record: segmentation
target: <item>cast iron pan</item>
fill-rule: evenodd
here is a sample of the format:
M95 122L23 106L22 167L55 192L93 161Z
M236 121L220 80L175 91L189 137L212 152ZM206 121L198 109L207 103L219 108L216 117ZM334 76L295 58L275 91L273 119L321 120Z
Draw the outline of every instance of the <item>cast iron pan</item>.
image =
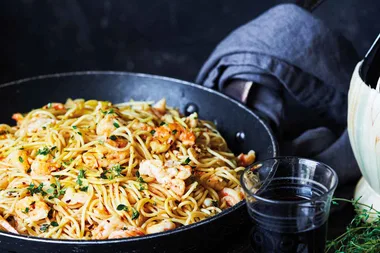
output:
M149 75L120 72L79 72L41 76L0 85L0 122L13 123L10 116L15 112L26 112L44 105L51 101L63 102L68 98L79 98L105 100L115 103L131 100L156 100L166 97L168 105L176 107L185 115L197 110L200 118L214 121L234 153L247 152L251 149L256 151L258 160L277 156L277 143L271 131L258 116L241 104L218 92L190 83L169 78ZM0 232L0 252L26 252L30 253L73 252L189 252L204 252L210 250L213 246L234 243L227 239L245 236L243 228L249 226L249 221L244 201L211 218L198 223L166 232L140 237L99 241L59 240L46 239L16 235L5 232Z

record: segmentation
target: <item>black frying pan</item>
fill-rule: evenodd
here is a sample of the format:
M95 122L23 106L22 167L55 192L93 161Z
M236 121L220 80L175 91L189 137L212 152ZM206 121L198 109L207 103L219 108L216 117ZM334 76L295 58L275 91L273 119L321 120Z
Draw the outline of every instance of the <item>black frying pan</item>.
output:
M246 107L224 95L212 90L190 83L169 78L140 74L117 72L79 72L35 77L5 84L0 86L0 122L13 123L10 116L15 112L26 112L52 101L63 102L68 98L78 98L106 100L116 103L131 100L156 100L166 97L168 105L176 107L185 115L197 110L200 118L214 121L234 153L247 152L251 149L256 151L258 159L266 159L277 155L277 143L270 130L262 120ZM26 252L30 253L71 252L172 252L203 252L213 249L217 244L225 248L230 244L236 242L233 238L247 236L243 231L250 224L244 203L243 201L233 207L211 218L198 223L166 232L140 237L99 241L77 241L44 239L40 238L15 235L5 232L0 232L0 252Z

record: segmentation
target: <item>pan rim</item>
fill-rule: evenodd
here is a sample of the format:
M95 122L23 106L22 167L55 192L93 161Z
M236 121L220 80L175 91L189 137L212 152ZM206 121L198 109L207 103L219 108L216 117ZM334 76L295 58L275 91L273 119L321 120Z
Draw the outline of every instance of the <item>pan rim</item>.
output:
M276 157L278 152L278 144L273 132L265 122L255 113L242 103L220 92L204 86L190 82L170 77L158 75L134 72L120 71L105 71L89 70L87 71L81 71L67 72L48 74L34 76L21 79L0 84L0 89L10 86L21 85L33 81L39 80L73 76L94 75L107 75L130 76L135 76L144 78L148 78L173 82L203 90L203 91L208 92L227 100L233 103L240 108L244 110L254 117L264 128L268 132L273 150L273 157ZM227 209L216 215L198 222L180 227L173 230L158 233L135 237L115 239L95 240L80 240L58 239L45 238L32 236L20 235L15 234L3 231L0 231L0 236L3 236L15 239L20 239L26 241L30 241L53 244L71 244L88 245L111 244L115 244L159 238L167 235L174 234L189 230L202 225L212 222L225 216L241 208L246 204L244 199L237 204Z

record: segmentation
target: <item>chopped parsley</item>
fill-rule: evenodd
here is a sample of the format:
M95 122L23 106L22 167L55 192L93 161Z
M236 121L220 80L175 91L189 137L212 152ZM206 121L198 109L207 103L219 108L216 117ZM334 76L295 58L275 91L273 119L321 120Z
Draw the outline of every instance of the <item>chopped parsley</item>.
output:
M110 110L106 111L102 111L103 114L113 114L114 113L114 109L112 107Z
M166 124L166 122L162 121L160 124L160 126L162 126Z
M122 166L121 168L120 164L118 164L112 167L112 168L116 175L117 176L121 176Z
M188 156L186 159L182 164L184 165L188 165L190 162L191 160Z
M80 132L78 132L76 133L82 136L82 133Z
M47 223L43 224L40 226L40 230L41 232L45 232L49 230L48 229L50 226L50 224L45 224Z
M20 147L19 150L24 150L24 147Z
M128 207L123 204L119 204L117 207L117 210L120 211L128 211Z
M72 126L73 129L77 129L77 126Z
M139 191L141 191L146 190L145 186L141 183L139 185Z
M52 147L51 147L50 151L53 151L58 147L54 146Z
M54 194L55 190L54 188L49 188L46 192L49 194Z
M56 227L60 225L55 221L53 221L53 223L52 221L50 225L54 227Z
M218 201L216 200L212 200L212 204L214 207L218 207Z
M37 188L32 182L27 188L27 189L33 197L34 193L35 194L41 193L43 197L44 196L48 194L42 189L43 187L43 183L41 183Z
M80 187L79 189L80 191L87 192L88 188L88 186L83 186L85 187Z
M108 179L106 173L107 175L107 172L109 171L105 170L101 173L100 178L104 179Z
M24 161L22 157L20 155L18 158L21 163L25 162Z
M26 207L24 211L21 212L26 213L28 213L30 209L28 208L30 207Z
M177 130L173 130L172 133L174 136L178 131Z
M85 172L82 168L80 171L79 169L79 172L76 182L79 186L82 186L83 182L82 181L83 178L85 178Z
M42 129L45 130L46 130L46 126L42 126Z
M118 138L114 135L111 135L109 138L114 141Z
M139 213L135 208L132 208L132 218L131 216L132 220L134 220L138 218L140 214Z
M73 158L72 158L68 161L64 161L63 164L67 166L71 164L73 160Z
M51 183L53 184L50 184L51 189L50 187L46 192L52 196L47 197L50 199L57 198L62 195L64 195L66 190L65 189L61 189L61 186L59 181L57 181L57 184Z
M151 130L150 132L153 136L154 135L156 131L155 130Z
M120 126L117 122L114 122L113 125L117 128L121 127Z
M137 181L141 183L145 183L144 179L142 178L139 172L140 171L136 171L135 176L136 174L137 180Z
M38 149L37 155L48 155L50 152L49 148L45 146L45 147Z

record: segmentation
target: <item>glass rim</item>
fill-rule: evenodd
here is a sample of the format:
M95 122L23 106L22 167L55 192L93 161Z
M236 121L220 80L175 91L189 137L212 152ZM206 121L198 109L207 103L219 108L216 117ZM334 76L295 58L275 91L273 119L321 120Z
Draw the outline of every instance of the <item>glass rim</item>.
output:
M295 156L278 156L269 158L255 162L245 168L243 172L240 177L240 182L245 194L249 195L260 201L265 202L271 204L302 204L312 202L317 200L323 198L328 195L336 189L339 181L337 173L328 165L322 162L307 158ZM283 160L285 159L289 159L306 160L311 161L317 164L321 165L331 172L333 177L335 180L334 184L325 192L319 196L316 196L306 200L274 200L263 197L251 192L246 186L243 180L244 175L254 166L271 160Z

